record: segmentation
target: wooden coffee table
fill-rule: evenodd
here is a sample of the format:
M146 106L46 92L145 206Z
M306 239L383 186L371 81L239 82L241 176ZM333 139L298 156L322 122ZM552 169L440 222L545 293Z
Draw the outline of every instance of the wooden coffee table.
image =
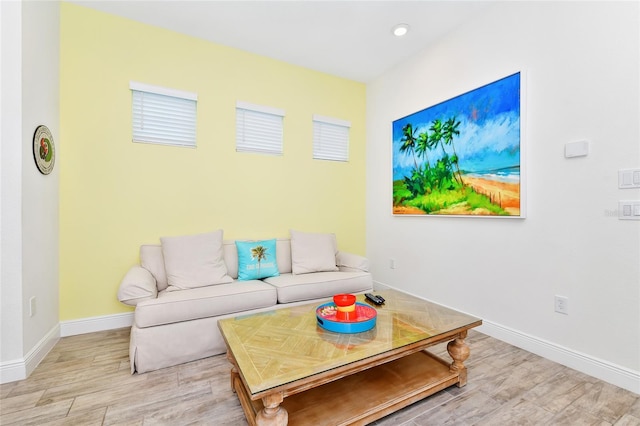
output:
M237 394L250 425L360 425L369 423L455 384L460 387L466 385L467 377L464 361L469 357L469 348L464 341L468 330L483 323L479 319L394 290L379 292L386 300L385 305L377 307L377 322L374 328L363 333L344 334L327 331L317 325L315 311L319 303L299 306L221 320L219 326L228 348L227 357L233 365L231 372L231 387ZM428 347L445 341L453 361L445 361L426 351ZM365 302L363 294L358 296L358 302Z

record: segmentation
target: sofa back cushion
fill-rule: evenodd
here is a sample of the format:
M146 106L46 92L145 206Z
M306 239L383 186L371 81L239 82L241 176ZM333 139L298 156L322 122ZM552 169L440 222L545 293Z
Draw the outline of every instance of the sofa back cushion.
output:
M292 268L293 274L300 274L320 272L338 271L336 256L338 252L335 234L323 233L309 233L292 230L290 230L291 238L291 246Z
M179 290L233 282L233 280L227 273L227 269L223 256L223 230L216 231L202 234L172 237L162 237L161 241L168 286L168 290Z
M291 243L290 239L278 239L276 242L276 250L278 269L281 274L291 273L292 269L291 247Z
M142 245L140 248L140 260L141 266L149 271L153 275L156 280L158 291L162 291L167 289L168 285L165 268L165 263L161 245ZM291 248L290 239L276 239L276 259L279 273L284 274L292 272L291 257ZM224 262L227 268L227 274L234 279L238 279L238 262L237 249L234 240L225 240L222 247Z

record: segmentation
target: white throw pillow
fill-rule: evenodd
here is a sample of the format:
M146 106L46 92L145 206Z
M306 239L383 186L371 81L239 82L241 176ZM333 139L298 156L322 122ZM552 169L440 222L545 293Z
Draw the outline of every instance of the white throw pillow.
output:
M290 230L291 238L291 248L292 270L292 274L302 274L315 272L332 271L338 271L336 264L337 245L335 234L306 233L292 230Z
M163 255L168 285L167 291L192 288L232 282L233 280L227 273L227 268L223 258L222 240L223 236L223 230L219 230L209 233L187 236L167 237L161 237Z

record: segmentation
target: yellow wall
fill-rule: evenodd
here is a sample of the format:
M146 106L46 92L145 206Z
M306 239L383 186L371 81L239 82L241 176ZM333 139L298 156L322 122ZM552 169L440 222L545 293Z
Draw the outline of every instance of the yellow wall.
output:
M61 117L58 159L60 170L60 320L106 315L131 310L115 299L119 282L130 266L138 262L139 245L158 242L161 236L192 234L223 228L225 239L287 237L289 229L313 232L336 232L340 250L365 254L365 85L80 7L62 2L61 13ZM138 144L131 141L131 104L130 80L198 93L197 149ZM284 109L284 156L268 156L235 152L235 102L239 100ZM312 120L313 113L351 121L349 163L312 160Z

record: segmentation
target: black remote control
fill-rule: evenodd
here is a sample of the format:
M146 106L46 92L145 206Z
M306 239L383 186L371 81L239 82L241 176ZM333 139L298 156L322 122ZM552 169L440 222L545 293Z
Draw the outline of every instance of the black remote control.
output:
M374 295L370 293L366 293L365 296L365 297L373 303L377 305L381 305L384 304L385 300L382 296L376 295Z

